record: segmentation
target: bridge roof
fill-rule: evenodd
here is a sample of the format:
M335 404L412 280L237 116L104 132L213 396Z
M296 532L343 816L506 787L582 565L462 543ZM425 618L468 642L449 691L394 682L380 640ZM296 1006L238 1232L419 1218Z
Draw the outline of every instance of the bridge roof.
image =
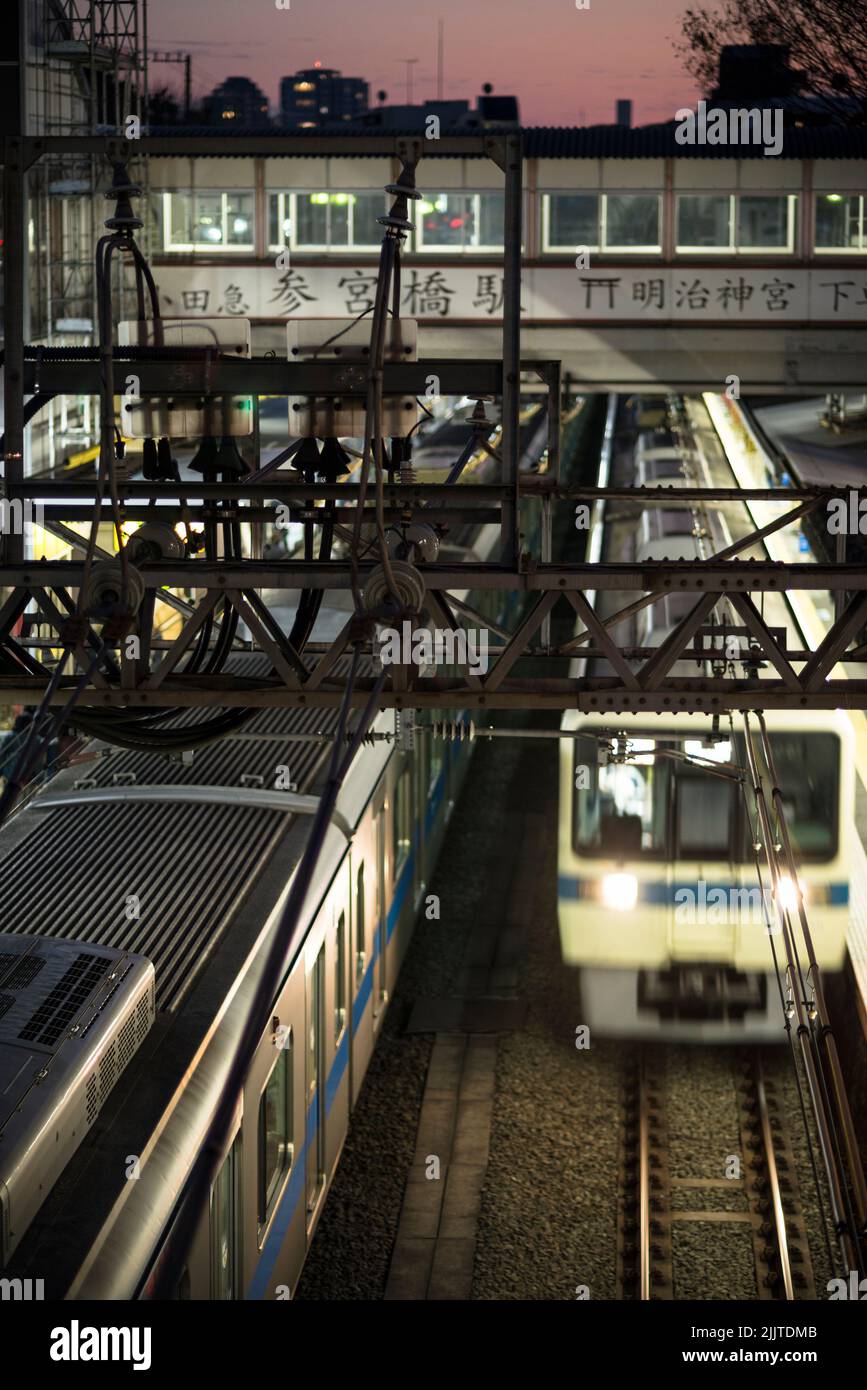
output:
M832 124L785 128L781 156L765 156L761 145L681 145L675 141L675 122L634 128L611 125L583 127L521 127L525 158L617 158L628 159L674 157L681 159L699 158L742 159L786 158L791 159L867 159L867 128ZM351 126L347 123L306 130L244 128L215 130L212 126L153 126L150 133L156 136L181 136L204 137L218 134L223 139L260 139L265 154L270 136L287 136L314 141L319 137L340 135L346 139L346 155L352 155L352 142L378 135L400 138L423 137L423 129L382 129L366 126ZM489 127L483 128L442 130L450 140L466 135L515 133L515 127Z

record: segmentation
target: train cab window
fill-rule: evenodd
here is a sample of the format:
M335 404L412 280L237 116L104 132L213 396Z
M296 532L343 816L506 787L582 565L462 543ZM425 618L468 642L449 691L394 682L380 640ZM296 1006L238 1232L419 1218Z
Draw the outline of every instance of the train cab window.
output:
M408 767L400 777L396 785L393 812L393 881L396 882L409 856L411 848L412 826L411 772Z
M341 911L336 929L335 950L334 1025L335 1042L339 1039L345 1026L347 1013L346 1000L347 993L346 984L346 920L345 913Z
M293 1053L290 1032L285 1039L261 1097L259 1111L259 1228L265 1227L271 1215L285 1176L291 1168L294 1155L293 1134L293 1096L292 1075Z
M578 737L575 741L575 847L579 853L619 859L640 855L660 855L666 848L672 763L666 759L652 757L655 741L651 739L630 739L637 757L628 763L613 763L597 766L597 743L595 739Z
M239 1249L238 1230L239 1208L238 1183L239 1142L236 1138L225 1159L212 1189L211 1198L211 1275L212 1299L216 1301L233 1300L239 1298Z
M837 852L840 764L840 746L838 738L832 733L780 731L768 734L779 780L787 826L795 854L799 858L816 861L832 859Z
M356 880L355 920L356 924L356 968L355 979L356 989L360 986L363 980L367 961L365 883L364 878L364 862L358 866Z
M702 772L690 774L681 769L677 773L677 843L679 857L686 859L729 858L736 810L735 784Z

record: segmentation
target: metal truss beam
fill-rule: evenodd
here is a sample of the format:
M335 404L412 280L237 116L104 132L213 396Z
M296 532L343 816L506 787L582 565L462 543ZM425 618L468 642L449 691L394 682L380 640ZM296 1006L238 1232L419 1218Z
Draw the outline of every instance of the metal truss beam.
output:
M576 709L584 712L693 713L721 714L741 710L867 709L867 680L839 680L826 682L821 690L810 692L788 690L781 682L689 679L667 681L658 691L632 692L602 678L583 681L534 678L505 680L497 690L481 694L464 683L450 685L438 680L419 679L412 691L383 690L378 702L380 708L450 709L472 713L479 709ZM344 688L289 690L280 682L252 689L234 685L224 676L218 689L195 684L195 677L166 680L156 691L147 689L86 691L78 702L81 708L173 707L208 708L339 707ZM33 704L44 694L45 680L5 677L0 679L0 702ZM363 708L372 687L372 681L360 681L351 698L352 708ZM64 705L74 682L61 682L51 704Z
M751 592L832 591L867 592L867 568L859 564L801 563L788 564L769 561L646 561L639 564L529 565L526 570L477 562L454 565L429 564L420 569L427 590L489 590L528 592L559 591L563 593L589 591L655 592L655 597L674 592L716 593L729 596ZM226 589L301 589L348 590L352 583L348 564L342 561L217 561L182 560L142 564L138 570L146 588L210 589L225 593ZM81 583L83 567L79 561L33 561L24 564L0 566L0 587L51 588L57 584L76 589ZM362 561L358 569L363 580L377 567L372 561Z
M172 395L215 396L235 393L250 396L318 395L365 398L369 370L364 362L344 363L326 360L295 362L278 357L249 359L188 351L187 356L149 358L133 348L114 353L114 363L133 372L139 380L138 398ZM384 362L383 389L386 394L425 396L427 376L438 375L441 395L481 394L502 397L505 371L500 361L479 359L431 358L416 362ZM96 357L92 360L24 359L22 374L25 393L100 394L100 364ZM521 362L520 371L535 371L545 363Z

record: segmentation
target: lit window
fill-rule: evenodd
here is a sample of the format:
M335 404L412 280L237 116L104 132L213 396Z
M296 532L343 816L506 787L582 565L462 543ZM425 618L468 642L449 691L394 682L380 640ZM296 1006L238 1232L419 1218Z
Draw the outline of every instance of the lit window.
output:
M228 250L252 250L254 245L253 222L253 194L245 192L172 192L162 194L162 247L163 251Z
M502 248L503 242L504 195L497 192L487 193L426 193L413 207L416 229L416 245L419 250L447 249L453 251L467 251Z
M383 230L376 221L386 210L385 192L316 191L291 193L271 193L269 205L269 245L274 248L286 245L302 250L377 249L381 243Z
M867 248L867 229L865 225L864 196L856 194L830 192L816 194L815 219L815 248L818 253L834 251L864 252Z

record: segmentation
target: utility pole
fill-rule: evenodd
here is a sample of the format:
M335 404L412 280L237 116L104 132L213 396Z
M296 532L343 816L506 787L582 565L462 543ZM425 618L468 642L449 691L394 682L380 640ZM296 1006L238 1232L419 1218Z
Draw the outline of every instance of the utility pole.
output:
M406 63L406 96L407 104L411 106L412 104L413 89L412 66L418 62L418 58L408 58L401 60Z
M441 102L444 98L444 22L441 17L438 22L437 57L437 100Z
M148 55L151 62L168 63L182 63L184 67L184 120L189 121L191 106L191 54L178 51L176 52L153 52Z

